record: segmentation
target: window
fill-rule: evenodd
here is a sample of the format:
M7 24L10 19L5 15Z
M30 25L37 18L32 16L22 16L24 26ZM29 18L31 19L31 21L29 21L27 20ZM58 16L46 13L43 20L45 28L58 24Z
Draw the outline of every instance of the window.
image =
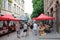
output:
M20 6L19 8L19 15L20 13Z
M24 5L24 0L22 0L23 2Z
M15 1L16 1L17 0L15 0Z
M49 17L49 12L47 12L47 13Z
M18 12L18 5L17 7L17 14Z
M19 1L19 6L20 4L20 0Z
M14 1L18 3L16 4L20 4L20 0L16 0Z
M16 4L14 4L14 13L16 13Z
M22 8L24 4L24 2L25 1L21 0Z
M56 1L56 4L59 4L59 1Z
M24 4L24 0L22 0L23 5Z
M18 15L19 13L19 6L18 8Z
M22 13L22 8L21 10L21 15Z
M17 2L17 0L14 1Z
M15 1L18 3L18 0Z
M18 4L20 4L20 0L16 0L18 1Z
M23 4L22 1L22 0L21 1L21 6Z
M53 8L51 8L50 10L51 14L53 12Z
M11 13L11 3L8 2L8 9Z
M22 13L23 15L23 11L22 9Z
M14 1L18 3L20 2L17 0Z
M6 0L2 0L2 9L5 9L6 4L5 6L6 3Z
M20 12L20 7L18 7L18 15Z
M22 10L22 13L24 13L24 10Z
M17 5L17 13L19 13L19 7Z

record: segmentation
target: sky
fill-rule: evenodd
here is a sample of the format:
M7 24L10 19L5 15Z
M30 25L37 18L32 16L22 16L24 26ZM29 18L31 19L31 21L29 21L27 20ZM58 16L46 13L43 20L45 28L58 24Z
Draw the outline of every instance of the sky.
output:
M24 9L25 13L28 13L30 15L32 13L33 9L32 4L32 0L23 0L25 1L24 8L25 6L25 11Z

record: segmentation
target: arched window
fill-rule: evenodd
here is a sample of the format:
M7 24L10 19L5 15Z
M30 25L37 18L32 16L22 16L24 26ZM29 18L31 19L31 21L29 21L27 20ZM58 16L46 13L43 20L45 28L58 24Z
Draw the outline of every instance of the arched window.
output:
M59 1L57 0L56 3L55 8L57 8L59 3Z
M2 0L2 9L5 9L6 5L6 0Z
M59 1L56 1L56 4L59 4Z
M52 14L53 10L53 6L50 11Z

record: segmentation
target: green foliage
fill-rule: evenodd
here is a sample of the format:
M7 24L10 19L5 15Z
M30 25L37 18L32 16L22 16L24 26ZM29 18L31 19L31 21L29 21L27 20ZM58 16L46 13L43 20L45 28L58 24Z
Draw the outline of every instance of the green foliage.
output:
M2 2L2 1L3 0L0 0L0 6Z
M34 0L32 1L33 5L33 11L31 15L31 18L39 16L40 14L44 12L44 5L43 0Z
M12 0L8 0L8 2L12 3Z
M2 0L0 0L0 11L1 13L2 4Z

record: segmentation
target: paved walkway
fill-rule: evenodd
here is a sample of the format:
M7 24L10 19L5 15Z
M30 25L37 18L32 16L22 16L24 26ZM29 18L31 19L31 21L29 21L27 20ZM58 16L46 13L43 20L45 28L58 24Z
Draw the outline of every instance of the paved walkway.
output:
M23 37L19 39L18 37L17 39L16 32L13 33L9 34L9 37L8 35L1 37L0 36L0 40L60 40L60 34L56 33L52 34L54 33L51 34L48 34L44 36L36 36L31 32L30 32L28 37Z

